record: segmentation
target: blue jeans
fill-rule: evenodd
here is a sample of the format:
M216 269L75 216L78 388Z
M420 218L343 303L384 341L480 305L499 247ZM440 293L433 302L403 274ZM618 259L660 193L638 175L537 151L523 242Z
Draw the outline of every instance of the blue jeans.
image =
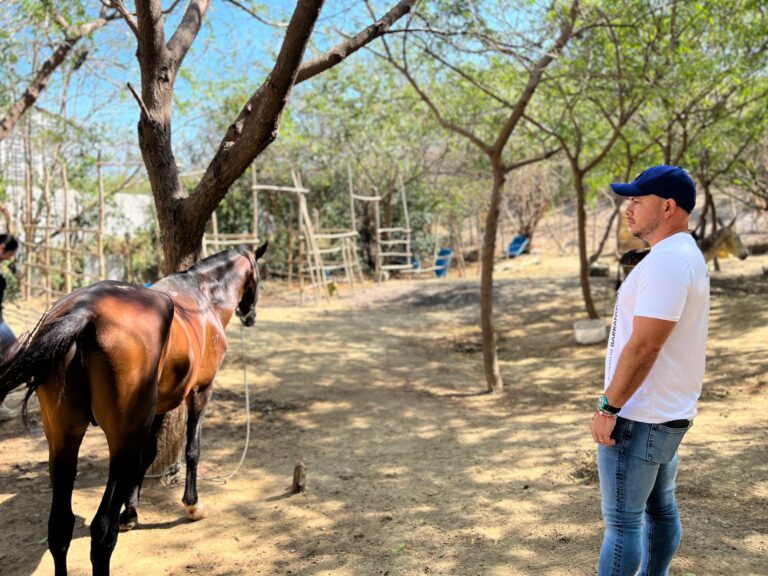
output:
M0 322L0 355L2 355L16 340L15 336L9 326L4 322Z
M598 576L668 576L670 564L680 545L682 530L675 495L675 485L678 463L677 448L689 428L670 428L660 424L650 424L632 421L619 417L612 436L616 443L613 447L598 445L598 465L605 532L598 565Z

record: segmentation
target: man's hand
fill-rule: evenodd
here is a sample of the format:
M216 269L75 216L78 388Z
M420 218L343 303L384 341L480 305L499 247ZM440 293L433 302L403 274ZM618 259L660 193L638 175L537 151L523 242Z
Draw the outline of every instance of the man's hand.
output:
M615 441L610 437L616 424L616 417L608 416L602 414L598 411L596 411L592 418L590 429L595 442L607 446L615 446Z

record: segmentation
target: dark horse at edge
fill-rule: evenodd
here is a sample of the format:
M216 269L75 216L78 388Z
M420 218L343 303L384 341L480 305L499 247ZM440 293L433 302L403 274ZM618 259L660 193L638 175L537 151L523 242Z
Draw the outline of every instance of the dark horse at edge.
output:
M137 509L143 476L156 455L158 434L164 415L186 401L188 409L184 502L188 518L195 520L203 517L195 483L200 450L199 441L203 412L212 393L212 384L227 349L225 327L235 313L247 327L254 324L259 282L257 261L266 252L266 243L254 252L241 248L215 254L195 264L189 270L166 277L149 288L115 281L104 281L76 290L55 303L40 321L33 332L20 340L12 351L0 361L0 400L23 383L29 388L24 404L36 392L49 448L49 464L53 493L48 529L48 546L54 560L56 576L67 575L66 557L73 534L75 518L71 505L79 448L90 423L102 427L109 446L109 474L103 498L91 524L91 559L94 576L107 576L120 525L128 530L138 523Z

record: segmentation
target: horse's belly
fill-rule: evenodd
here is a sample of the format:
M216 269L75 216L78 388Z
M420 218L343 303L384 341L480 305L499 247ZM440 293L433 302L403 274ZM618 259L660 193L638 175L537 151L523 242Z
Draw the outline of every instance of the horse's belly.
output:
M170 343L168 355L162 369L158 383L157 413L164 413L174 409L180 404L192 390L205 388L211 384L222 362L227 345L222 346L217 342L204 342L203 349L193 344L199 340L192 341L186 337L180 338L178 333L176 339L172 338Z

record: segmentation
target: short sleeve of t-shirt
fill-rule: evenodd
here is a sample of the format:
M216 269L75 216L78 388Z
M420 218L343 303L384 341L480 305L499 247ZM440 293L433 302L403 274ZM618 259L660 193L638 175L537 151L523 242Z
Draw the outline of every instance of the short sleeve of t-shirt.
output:
M692 282L692 272L685 260L670 252L663 252L656 254L652 254L653 258L647 258L639 272L637 296L635 306L634 315L673 321L679 321L687 297L688 289Z

